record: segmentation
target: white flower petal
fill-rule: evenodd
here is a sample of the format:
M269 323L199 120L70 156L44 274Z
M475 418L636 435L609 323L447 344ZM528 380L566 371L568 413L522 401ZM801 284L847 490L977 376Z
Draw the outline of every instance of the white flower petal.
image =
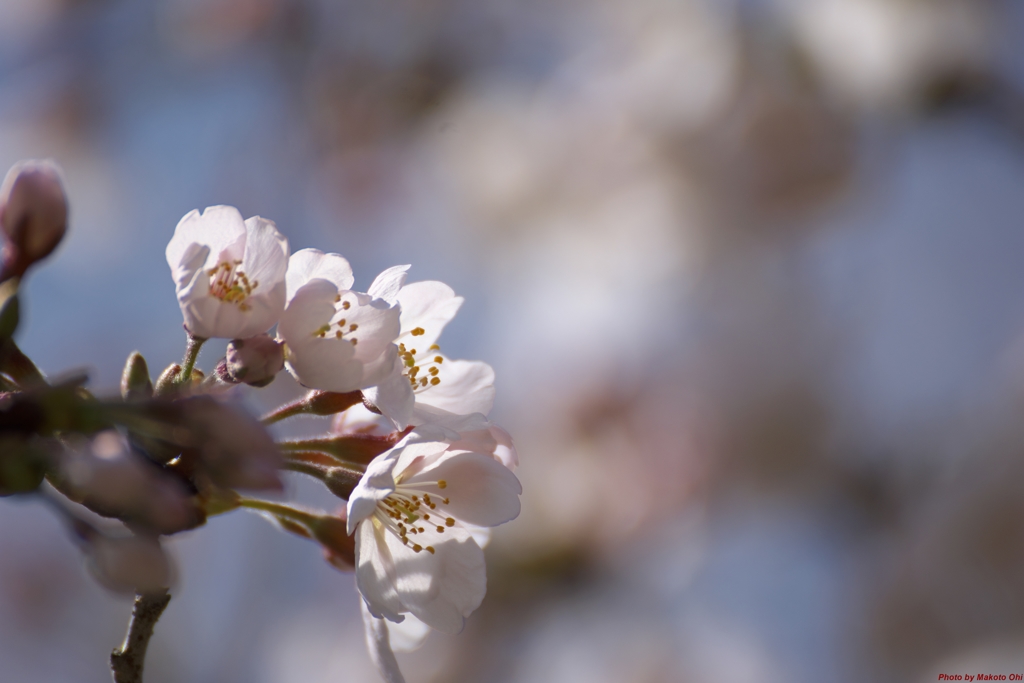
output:
M358 524L373 514L377 502L384 499L395 490L394 468L401 455L403 449L395 448L375 458L371 462L350 496L347 506L347 528L350 535Z
M464 450L490 454L514 473L519 464L518 455L510 435L506 430L492 423L486 423L486 427L469 430L461 429L459 439L451 444L450 450Z
M410 349L415 348L420 351L424 351L436 342L444 328L455 316L464 301L463 297L457 296L449 286L437 281L422 281L403 286L397 297L402 309L401 325L402 333L400 340ZM418 328L423 329L423 334L412 335L412 331Z
M396 589L404 609L435 629L448 633L457 633L462 630L465 618L480 605L486 591L486 575L483 552L467 531L458 527L448 528L445 533L439 534L430 527L425 527L426 533L415 538L424 550L417 552L402 543L394 534L385 533L385 540L395 562ZM433 553L424 549L429 546L435 548Z
M440 384L426 387L416 397L416 405L412 424L422 424L430 421L436 414L420 410L421 406L437 409L458 415L466 415L474 413L488 414L493 406L494 396L494 371L488 364L478 361L445 360L440 367Z
M367 391L374 386L379 385L388 379L398 359L398 347L392 343L387 345L384 351L375 360L367 362L363 367L363 378L361 384L361 388ZM386 332L380 335L382 339L388 337Z
M242 258L240 247L244 248L244 240L239 246L239 238L244 239L246 232L244 220L236 208L222 205L206 208L202 214L197 210L192 210L180 220L171 239L166 248L165 253L170 268L174 271L179 267L190 245L195 244L207 245L213 258L217 257L231 246L238 251L236 258Z
M486 548L491 538L491 529L488 527L479 526L463 523L462 526L472 537L477 544L482 548Z
M403 606L396 588L396 566L388 540L395 536L384 529L376 517L369 517L357 527L355 544L356 578L357 586L365 601L368 609L375 617L398 621L402 620Z
M184 290L195 286L196 277L203 269L210 253L210 246L194 243L190 243L181 254L181 258L177 265L172 266L172 274L180 300ZM208 277L203 280L208 293Z
M390 374L375 386L367 388L364 392L364 397L390 419L398 429L403 429L411 422L415 398L409 381L403 372L404 366L396 354Z
M257 294L266 295L268 287L273 287L276 283L280 283L280 308L284 308L285 279L289 258L288 240L279 233L274 222L255 216L246 220L247 239L242 268L251 282L260 283L253 291Z
M440 493L450 501L443 506L444 512L461 521L480 526L496 526L517 517L520 511L519 495L523 492L521 485L515 474L488 454L470 452L458 452L441 457L435 464L424 469L409 479L409 486L421 482L445 481L447 485Z
M371 297L383 299L393 306L396 303L398 294L405 282L410 265L399 265L387 269L378 275L367 291Z
M301 287L315 279L325 280L333 284L337 290L350 290L355 281L348 261L338 254L326 253L316 249L307 248L294 253L289 259L286 273L287 295L289 303Z
M335 318L339 319L344 318L350 330L354 324L356 329L346 335L346 339L354 337L358 339L355 357L368 366L378 360L398 336L400 328L399 318L400 312L397 307L393 308L381 299L373 299L365 294L350 292L343 295L343 300L353 303L351 309L339 311ZM391 370L393 363L383 368L379 375L382 380Z
M393 652L411 652L421 647L430 631L430 627L412 614L406 614L404 620L398 623L386 621L382 622L386 625L389 635L389 643Z
M365 388L384 379L393 367L397 349L392 342L399 332L399 311L380 299L373 299L368 295L350 291L338 292L336 285L326 279L314 278L295 291L281 319L277 334L287 343L286 361L289 371L304 385L311 388L339 392L346 392Z
M361 609L367 646L370 657L384 680L388 683L405 683L390 643L389 621L374 617L367 608L365 602L361 601ZM410 621L408 616L405 621Z
M512 471L516 470L519 464L518 454L511 436L507 431L500 427L492 424L489 429L497 444L494 453L494 457L504 464L508 468Z

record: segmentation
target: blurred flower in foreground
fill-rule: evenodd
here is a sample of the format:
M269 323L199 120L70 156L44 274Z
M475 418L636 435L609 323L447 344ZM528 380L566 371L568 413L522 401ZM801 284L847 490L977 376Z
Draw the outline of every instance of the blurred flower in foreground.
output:
M138 524L159 533L171 533L194 526L201 521L190 501L191 494L177 478L161 471L159 467L131 450L122 436L115 431L109 430L97 434L90 442L65 449L60 460L60 490L71 499L84 504L91 510Z
M245 338L266 332L278 321L285 305L285 274L288 256L288 242L278 232L273 222L255 216L244 221L236 208L227 206L213 206L201 213L194 210L181 219L166 250L166 256L174 278L186 329L192 336L200 338Z
M954 77L984 73L992 57L992 37L987 3L958 0L935 2L924 0L797 0L787 3L798 44L810 58L825 87L836 99L853 108L882 112L910 108L941 81Z
M153 592L166 588L172 583L173 571L171 564L158 539L147 536L110 536L94 530L86 533L84 537L87 566L97 581L111 590L122 593Z

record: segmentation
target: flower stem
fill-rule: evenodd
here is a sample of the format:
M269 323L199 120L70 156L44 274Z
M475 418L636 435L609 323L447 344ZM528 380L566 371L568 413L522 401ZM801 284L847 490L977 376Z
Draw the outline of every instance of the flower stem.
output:
M305 396L291 403L281 406L265 416L260 421L265 425L270 425L290 417L303 414L310 415L327 416L342 412L363 401L362 392L357 390L352 392L342 393L314 390Z
M156 623L172 598L166 589L155 593L136 595L131 618L126 636L122 645L111 653L110 662L114 683L142 683L142 675L146 651Z
M287 454L291 452L317 452L324 453L344 463L364 467L378 455L394 447L406 432L396 432L382 436L364 434L350 434L330 435L322 437L284 441L277 444L281 451Z
M286 470L305 474L319 480L335 495L344 500L348 500L352 492L363 476L365 468L354 466L350 463L340 463L327 465L301 458L290 458L286 456L283 466Z
M244 498L239 498L239 502L242 507L265 512L268 512L277 516L296 521L308 526L315 522L315 516L305 511L286 505L258 499Z
M304 401L300 400L281 406L265 416L261 418L261 422L266 426L270 425L290 417L307 413L306 407Z
M195 337L189 334L187 345L182 364L180 373L177 380L178 384L184 384L191 380L192 373L200 350L202 346L207 340L206 338Z

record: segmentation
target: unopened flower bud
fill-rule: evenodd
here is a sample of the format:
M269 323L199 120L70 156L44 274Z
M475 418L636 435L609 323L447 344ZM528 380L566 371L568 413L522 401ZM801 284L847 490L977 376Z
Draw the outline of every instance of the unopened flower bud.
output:
M65 234L67 222L67 200L59 167L50 160L26 160L17 163L9 170L0 189L0 225L7 239L4 252L4 276L21 276L33 263L47 257L58 245Z
M168 366L160 375L157 380L154 391L156 396L166 396L171 395L177 391L178 387L177 382L177 378L181 371L181 366L175 363Z
M323 478L323 482L333 494L344 500L348 499L361 478L361 474L343 467L332 467L327 469Z
M143 536L111 537L95 531L86 540L87 567L97 580L110 590L122 593L144 593L155 592L168 587L172 580L173 572L169 558L156 538Z
M221 380L232 383L245 383L252 386L261 387L268 385L284 367L284 351L282 343L266 334L244 339L234 339L227 347L226 355Z
M131 401L151 398L153 394L153 388L147 364L143 356L137 351L133 351L127 360L121 377L121 395L126 400Z

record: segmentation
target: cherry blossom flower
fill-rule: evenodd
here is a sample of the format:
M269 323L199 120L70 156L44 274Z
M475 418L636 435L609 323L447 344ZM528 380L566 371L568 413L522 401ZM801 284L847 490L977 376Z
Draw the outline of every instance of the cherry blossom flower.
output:
M66 439L67 448L60 453L58 471L53 475L66 496L105 516L116 517L152 532L166 534L197 526L203 520L190 501L191 495L177 478L162 473L142 456L132 450L124 437L114 430L107 430L99 433L90 440Z
M481 603L486 586L483 552L472 534L473 527L493 527L519 516L521 485L513 473L490 454L450 448L450 442L433 440L428 431L411 433L399 445L374 459L350 497L347 510L348 531L355 534L356 580L371 616L400 623L408 612L434 629L450 633L462 631L465 618Z
M193 337L243 339L266 332L276 323L284 310L286 293L285 276L288 259L288 244L273 222L257 216L244 220L238 210L229 206L213 206L201 213L194 209L180 220L166 249L166 256L174 279L186 329Z
M441 353L437 340L447 323L453 319L464 300L445 284L437 281L422 281L403 286L393 296L401 308L401 332L397 339L398 357L389 376L377 386L366 391L366 398L392 420L398 428L441 420L447 415L487 414L494 403L494 372L488 364L478 361L450 360Z
M386 378L395 364L397 349L393 342L400 332L399 310L393 303L367 293L352 291L354 279L348 262L338 254L324 253L315 249L305 249L292 254L287 271L288 303L278 328L279 337L286 343L286 366L295 378L307 387L335 392L347 392L371 386Z

